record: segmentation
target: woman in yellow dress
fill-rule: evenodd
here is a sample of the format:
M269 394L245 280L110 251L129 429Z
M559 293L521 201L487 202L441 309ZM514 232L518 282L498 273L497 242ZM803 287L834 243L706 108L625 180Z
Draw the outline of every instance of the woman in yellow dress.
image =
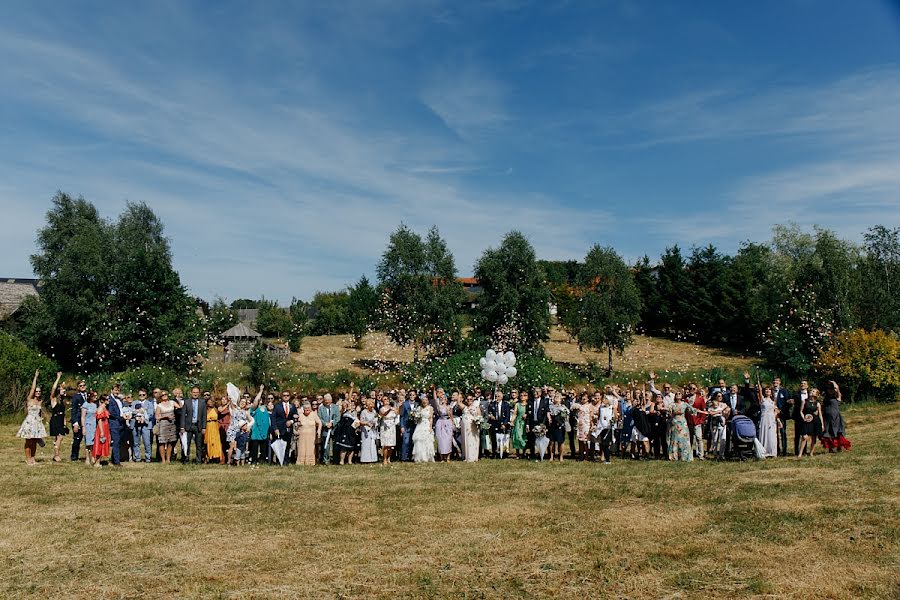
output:
M213 398L211 398L207 400L207 422L204 436L204 440L206 448L206 462L217 460L224 465L224 458L218 424L218 411L215 406Z
M299 428L300 430L297 451L297 464L302 465L316 465L316 460L315 443L321 432L322 424L316 413L311 411L311 404L308 402L304 402L301 413L298 417Z

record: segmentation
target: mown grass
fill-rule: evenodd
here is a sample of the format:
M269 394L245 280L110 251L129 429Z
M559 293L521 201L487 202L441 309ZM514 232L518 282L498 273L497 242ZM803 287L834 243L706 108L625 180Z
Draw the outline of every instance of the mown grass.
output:
M846 410L852 453L743 463L692 463L539 464L517 461L416 465L245 469L195 466L127 465L119 470L50 463L50 447L43 449L38 467L26 468L14 425L0 425L0 557L3 561L0 597L146 598L151 597L251 598L288 597L669 598L900 598L900 473L898 469L900 408L893 405L852 408Z

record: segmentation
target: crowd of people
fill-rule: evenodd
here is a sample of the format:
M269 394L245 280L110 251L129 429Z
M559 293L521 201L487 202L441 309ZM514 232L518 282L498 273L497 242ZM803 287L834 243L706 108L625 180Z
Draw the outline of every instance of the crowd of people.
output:
M65 390L58 373L45 406L36 373L27 399L26 416L17 435L25 440L25 464L36 465L36 449L48 435L44 417L49 413L49 435L53 444L53 461L61 461L63 440L71 434L70 460L80 462L82 444L87 465L120 465L124 462L190 462L248 466L372 463L391 464L394 460L418 462L515 458L548 461L571 459L609 463L611 458L682 461L735 458L741 437L738 421L753 422L750 434L757 458L814 455L817 442L830 452L848 451L839 384L829 380L820 392L803 381L794 393L784 388L778 378L766 386L745 372L742 387L722 380L706 389L692 383L677 391L671 384L658 382L654 372L647 383L630 382L626 387L608 385L598 391L556 389L550 386L511 390L508 398L504 391L475 388L471 390L374 390L362 395L351 385L348 393L305 396L286 390L239 391L229 384L226 394L191 386L186 396L181 388L142 390L124 393L119 384L103 395L79 381L75 390ZM793 445L789 445L788 426L793 428Z

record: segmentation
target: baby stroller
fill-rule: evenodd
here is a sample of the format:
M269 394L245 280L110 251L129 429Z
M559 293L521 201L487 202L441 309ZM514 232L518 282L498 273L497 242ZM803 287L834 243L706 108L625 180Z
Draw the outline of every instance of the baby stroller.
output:
M756 458L755 444L756 436L756 428L754 423L749 417L741 415L736 415L732 418L729 438L730 454L732 458L736 458L742 461L748 459Z

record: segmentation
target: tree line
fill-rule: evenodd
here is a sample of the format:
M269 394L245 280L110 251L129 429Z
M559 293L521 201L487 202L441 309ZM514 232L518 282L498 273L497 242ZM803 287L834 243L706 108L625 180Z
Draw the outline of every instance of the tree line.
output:
M39 233L32 265L43 286L40 298L28 300L9 327L15 334L68 369L84 372L121 370L148 363L186 370L207 345L236 322L238 308L258 308L257 327L262 335L285 339L297 351L304 336L349 333L359 345L368 331L382 329L397 345L414 347L415 357L449 355L474 342L524 353L540 353L551 329L550 305L557 306L557 321L581 347L607 351L611 372L614 353L624 351L636 332L665 336L759 353L785 373L806 374L822 351L839 333L856 329L885 331L893 340L900 329L900 228L872 227L858 246L818 227L809 233L794 226L776 226L770 243L743 243L734 255L723 254L712 245L694 248L686 256L678 245L667 248L655 264L646 256L630 266L612 247L592 246L581 261L539 261L532 245L521 232L508 232L497 247L486 249L473 267L481 289L470 312L452 253L436 226L421 235L403 224L391 233L376 269L377 280L373 285L365 276L345 290L318 293L308 302L294 298L287 307L268 299L203 302L189 296L171 264L171 252L160 221L147 205L130 203L115 222L105 221L89 201L58 193ZM471 322L471 334L462 335L467 317Z

